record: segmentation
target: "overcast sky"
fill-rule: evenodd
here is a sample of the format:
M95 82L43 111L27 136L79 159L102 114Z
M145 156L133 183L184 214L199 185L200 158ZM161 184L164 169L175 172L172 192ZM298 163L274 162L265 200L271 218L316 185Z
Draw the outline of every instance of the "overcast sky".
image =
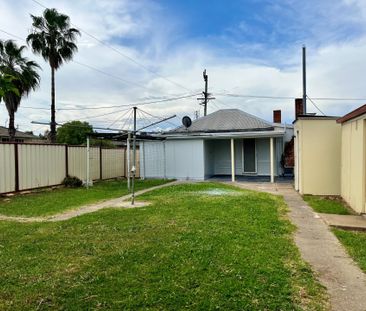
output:
M86 120L95 126L120 128L127 126L130 111L122 111L129 107L116 107L100 109L62 110L64 109L117 106L196 94L203 90L202 70L206 67L209 77L209 90L218 99L209 103L209 112L227 108L237 108L271 121L273 109L282 109L284 122L292 122L294 115L294 99L263 99L231 97L224 94L296 97L302 97L301 66L301 48L304 43L307 47L308 65L308 93L309 97L366 98L365 76L366 68L366 0L310 0L306 1L286 0L200 0L94 0L38 0L41 4L69 15L73 24L81 29L82 35L78 40L79 51L74 58L75 62L67 63L58 70L56 76L56 101L58 122L81 119ZM20 130L32 130L39 134L46 126L32 125L31 121L49 121L50 91L50 68L42 59L28 51L27 55L38 62L42 67L40 88L22 101L15 119ZM31 22L30 14L40 15L44 9L33 0L0 0L0 39L16 39L18 44L26 44L19 39L8 36L4 31L25 39L30 30ZM194 111L202 108L194 96L184 99L140 106L147 113L161 117L177 114L177 118L163 126L169 127L180 124L180 118L184 115L193 116ZM328 115L342 115L366 102L360 101L332 101L314 100L321 110ZM4 105L0 103L0 125L7 124L8 116ZM111 47L105 46L87 34L92 35ZM317 112L313 105L309 103L309 112ZM153 121L152 116L140 124Z

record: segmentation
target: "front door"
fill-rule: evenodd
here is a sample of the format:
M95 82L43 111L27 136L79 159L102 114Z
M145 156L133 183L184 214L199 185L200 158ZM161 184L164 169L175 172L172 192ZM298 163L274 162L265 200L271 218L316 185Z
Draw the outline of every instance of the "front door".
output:
M243 142L243 163L244 173L256 173L256 152L255 139L244 139Z

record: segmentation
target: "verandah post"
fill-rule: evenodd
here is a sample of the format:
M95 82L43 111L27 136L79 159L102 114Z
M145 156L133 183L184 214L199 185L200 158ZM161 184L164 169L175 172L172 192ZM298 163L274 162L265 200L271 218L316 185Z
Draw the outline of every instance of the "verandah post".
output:
M272 136L270 139L270 182L273 183L274 183L274 139Z
M235 182L235 155L234 140L235 139L231 138L231 176L232 182Z

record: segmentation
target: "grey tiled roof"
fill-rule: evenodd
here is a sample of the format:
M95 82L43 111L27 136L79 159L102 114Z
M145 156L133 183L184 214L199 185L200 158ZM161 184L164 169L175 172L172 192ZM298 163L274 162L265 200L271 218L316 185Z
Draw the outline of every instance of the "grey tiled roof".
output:
M38 139L38 137L34 135L26 133L20 131L16 131L15 137L20 138ZM8 128L1 126L0 127L0 137L9 137Z
M219 110L206 116L193 121L191 126L187 129L183 126L177 128L171 131L167 132L167 134L171 133L204 132L202 133L215 132L233 132L256 131L273 130L274 128L273 124L238 109L225 109L223 110Z

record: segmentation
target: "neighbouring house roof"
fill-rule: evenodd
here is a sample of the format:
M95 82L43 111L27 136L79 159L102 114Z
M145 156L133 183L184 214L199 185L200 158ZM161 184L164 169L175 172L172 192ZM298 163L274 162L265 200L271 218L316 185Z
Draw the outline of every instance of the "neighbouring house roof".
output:
M15 136L16 138L31 139L40 139L36 136L28 133L26 133L16 130ZM9 137L8 128L1 126L0 127L0 137Z
M337 119L337 123L343 123L350 120L358 117L364 114L366 114L366 104L354 110L340 118Z
M277 125L271 123L238 109L222 109L224 110L219 110L206 116L193 121L192 125L188 128L181 126L164 134L203 133L213 133L238 132L273 131Z

